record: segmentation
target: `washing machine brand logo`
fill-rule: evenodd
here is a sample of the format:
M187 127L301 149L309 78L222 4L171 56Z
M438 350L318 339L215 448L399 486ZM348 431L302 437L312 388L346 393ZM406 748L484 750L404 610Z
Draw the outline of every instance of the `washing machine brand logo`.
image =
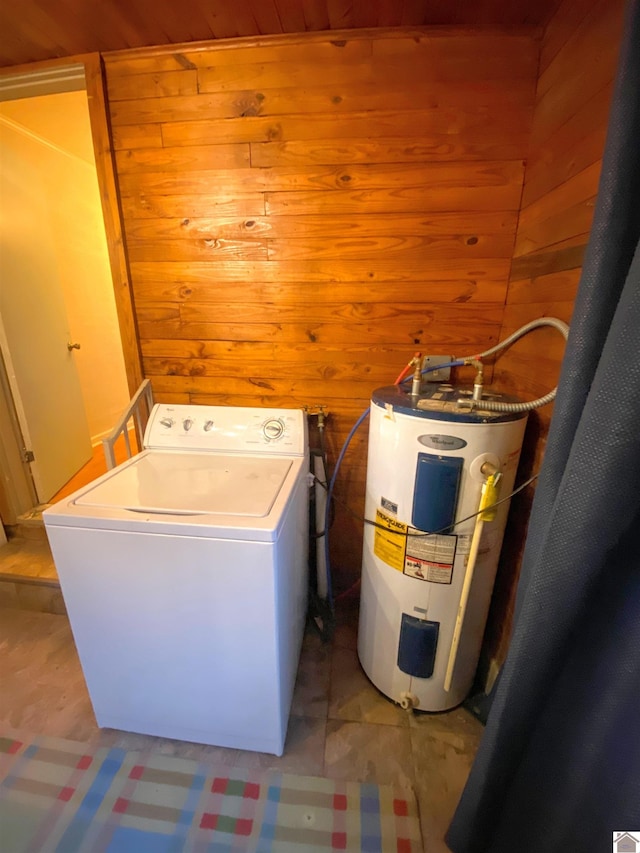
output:
M439 450L456 450L464 448L468 443L461 438L448 435L433 434L431 435L422 435L418 437L418 441L425 446Z

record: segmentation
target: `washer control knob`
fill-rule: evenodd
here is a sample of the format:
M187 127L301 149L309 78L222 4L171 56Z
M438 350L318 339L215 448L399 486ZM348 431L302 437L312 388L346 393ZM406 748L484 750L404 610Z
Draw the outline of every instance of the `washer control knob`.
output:
M203 428L205 432L209 432L212 429L214 425L214 421L209 419L205 421Z
M281 439L284 434L285 426L281 419L272 418L266 421L263 426L263 434L268 441L276 441Z
M171 429L174 423L173 419L169 417L163 417L160 421L161 425L168 429Z
M185 418L184 420L183 418L183 428L185 431L189 431L193 425L193 419L189 418Z

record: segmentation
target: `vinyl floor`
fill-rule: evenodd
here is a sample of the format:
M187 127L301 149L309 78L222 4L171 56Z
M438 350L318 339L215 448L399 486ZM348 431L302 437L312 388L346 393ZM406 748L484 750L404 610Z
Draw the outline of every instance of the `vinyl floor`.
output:
M0 721L7 735L28 732L136 749L153 742L156 750L185 757L207 757L231 765L366 782L389 783L413 788L419 803L425 852L444 853L448 850L443 838L465 782L482 733L482 725L462 707L440 715L404 711L378 692L361 670L356 651L357 625L357 598L344 600L338 608L336 629L332 642L323 642L313 624L306 629L284 755L280 758L265 754L198 745L97 728L68 621L54 578L47 578L47 547L39 536L12 541L0 551L0 577L13 575L17 565L37 563L40 581L25 585L0 580Z

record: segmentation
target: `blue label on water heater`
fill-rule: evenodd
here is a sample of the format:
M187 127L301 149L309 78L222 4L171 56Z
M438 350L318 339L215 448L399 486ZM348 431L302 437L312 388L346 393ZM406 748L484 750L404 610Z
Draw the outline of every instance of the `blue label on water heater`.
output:
M406 674L420 678L430 678L433 674L434 670L440 623L416 618L403 612L402 617L398 649L397 664L399 669Z
M456 457L437 456L419 452L416 469L412 518L412 524L420 530L428 532L446 532L454 522L464 458Z

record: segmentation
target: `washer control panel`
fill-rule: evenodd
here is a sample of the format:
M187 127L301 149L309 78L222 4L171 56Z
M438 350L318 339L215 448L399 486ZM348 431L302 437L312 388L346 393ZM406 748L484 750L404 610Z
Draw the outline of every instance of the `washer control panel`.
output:
M306 416L301 409L266 409L239 407L225 407L159 403L153 407L144 436L144 444L146 448L186 449L204 451L250 452L255 451L279 454L302 455L306 452L307 440Z
M263 425L262 430L263 434L268 441L280 441L284 437L286 430L286 424L281 417L277 418L269 418Z

